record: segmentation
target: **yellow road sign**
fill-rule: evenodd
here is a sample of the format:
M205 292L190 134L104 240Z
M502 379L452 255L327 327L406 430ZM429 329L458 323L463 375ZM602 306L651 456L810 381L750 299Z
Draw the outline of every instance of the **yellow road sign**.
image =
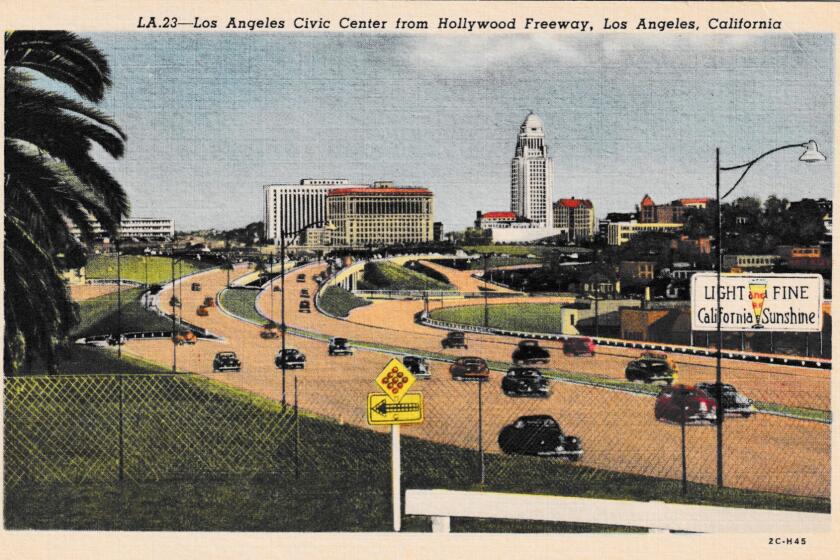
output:
M423 401L421 393L406 393L399 402L393 402L387 397L380 393L368 393L367 417L369 425L386 425L419 423L423 422Z
M375 380L377 384L387 395L394 402L400 402L411 386L415 383L416 379L412 373L398 360L395 358L390 360L382 371Z

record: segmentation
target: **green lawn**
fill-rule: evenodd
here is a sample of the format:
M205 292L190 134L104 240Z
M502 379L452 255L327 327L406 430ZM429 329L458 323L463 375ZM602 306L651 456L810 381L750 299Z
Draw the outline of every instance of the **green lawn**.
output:
M339 286L329 286L323 290L320 297L319 304L329 314L339 317L347 317L352 310L358 307L370 305L370 301L356 296Z
M117 394L107 379L68 381L69 386L57 391L54 378L30 381L43 384L44 396L62 397L39 399L38 414L32 414L32 394L25 400L15 381L6 383L6 474L46 460L53 466L39 483L28 479L6 485L4 509L7 529L270 531L388 531L390 527L389 436L303 413L296 431L290 409L283 411L277 403L194 376L183 375L133 379L125 384L125 483L114 481L117 463ZM490 454L486 456L487 484L478 487L478 452L402 435L403 488L445 488L692 503L827 512L830 501L730 489L691 483L687 498L680 495L680 482L600 470L561 461ZM587 531L616 530L597 526L453 519L453 531ZM408 517L403 524L406 531L429 531L429 519ZM27 438L22 446L16 446L9 428L18 434L50 433L52 438ZM99 425L95 437L84 426ZM72 483L78 475L89 481Z
M365 265L364 279L359 282L359 289L368 290L452 290L455 288L450 284L441 282L426 275L389 262L376 262Z
M147 283L146 276L146 265L148 265L148 284L171 282L172 274L171 261L170 257L154 256L125 255L120 258L120 273L122 279L143 283ZM85 269L86 277L90 279L117 279L117 261L116 256L108 255L95 255L89 259ZM210 267L210 264L192 260L186 260L175 264L175 278Z
M92 335L116 333L119 329L122 333L131 332L144 332L163 330L171 330L171 321L144 307L139 298L142 292L141 288L128 288L122 287L120 297L121 317L118 322L117 305L117 293L115 292L80 302L79 307L80 322L70 336L76 338Z
M261 324L265 323L267 320L260 315L256 310L255 303L259 290L253 289L241 289L231 288L222 291L219 298L220 304L225 310L236 316ZM279 323L279 316L276 321Z
M561 327L559 319L560 311L564 304L554 303L515 303L492 305L488 306L489 312L489 327L527 332L561 334ZM447 307L432 310L430 314L433 319L465 325L484 325L484 305L470 305L469 306Z

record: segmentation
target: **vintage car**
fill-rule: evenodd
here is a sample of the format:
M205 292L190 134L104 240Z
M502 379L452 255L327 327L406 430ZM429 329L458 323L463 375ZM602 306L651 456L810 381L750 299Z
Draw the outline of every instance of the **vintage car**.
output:
M678 367L675 360L671 356L664 352L650 350L646 350L640 353L640 358L657 359L666 361L671 369L675 374L678 373Z
M564 355L572 355L576 356L583 355L587 355L594 356L595 352L595 343L590 337L574 337L565 339L563 343L563 351Z
M721 393L720 406L725 414L733 414L748 417L756 411L753 401L744 395L738 392L734 386L729 384L721 384ZM717 401L717 384L712 382L701 382L696 384L696 388L702 390Z
M197 341L197 337L193 331L187 331L179 333L175 336L175 343L179 345L195 345Z
M279 292L281 291L281 287L280 285L276 285L273 287L273 291L275 292Z
M464 332L458 331L452 331L447 333L446 337L441 341L442 348L462 348L467 349L467 346Z
M666 420L678 423L684 422L688 423L705 422L715 423L717 419L717 403L707 392L692 386L679 384L677 385L663 387L656 399L654 412L656 420Z
M431 377L429 366L427 360L422 357L409 355L404 357L402 360L403 365L418 379L430 379Z
M300 291L300 297L303 298L308 298L310 295L308 289L305 288Z
M550 359L550 355L548 351L540 346L538 341L534 340L524 340L519 342L518 346L514 351L512 355L512 360L515 364L530 365L538 363L547 364Z
M311 313L311 308L310 304L308 300L301 300L299 306L299 312L304 313Z
M209 316L209 311L207 306L203 305L202 305L197 308L196 312L197 316L205 317Z
M353 350L351 345L346 338L336 337L332 337L329 342L328 349L328 353L330 356L343 355L353 355Z
M121 334L117 335L118 334L111 334L106 341L109 346L115 346L122 345L126 344L127 340L125 336Z
M628 381L633 382L640 381L645 383L658 384L662 383L671 384L675 378L674 373L666 360L644 358L630 361L625 369L625 376Z
M170 299L168 303L169 307L176 307L180 308L181 307L181 303L180 299L176 296L173 295Z
M280 329L276 324L271 323L264 325L260 333L260 337L264 339L275 339L280 337Z
M303 273L299 273L296 278L298 283L304 283L306 280L306 275Z
M215 300L212 296L209 296L205 297L202 305L206 307L211 308L215 306Z
M503 377L501 386L503 393L509 396L522 396L545 397L549 397L549 382L538 369L530 367L514 367L509 369L505 376Z
M196 292L202 291L201 290L202 288L200 283L198 282L193 282L191 285L191 291Z
M480 381L489 379L489 368L485 360L479 357L463 357L455 360L450 367L450 372L453 380L457 380L476 379Z
M240 371L241 367L241 363L240 361L234 352L218 352L215 356L213 362L213 372L236 371Z
M546 415L534 415L532 416L521 416L511 424L504 427L499 434L498 439L499 446L504 453L566 458L572 461L578 461L583 455L581 440L577 437L569 435L564 435L559 425L553 417Z
M104 347L109 345L109 341L110 335L93 335L76 340L76 344L81 344L91 346L100 347Z
M300 369L304 368L306 360L306 356L298 350L293 348L286 348L284 352L283 350L278 351L275 357L275 366L278 368L283 368L285 364L285 369Z

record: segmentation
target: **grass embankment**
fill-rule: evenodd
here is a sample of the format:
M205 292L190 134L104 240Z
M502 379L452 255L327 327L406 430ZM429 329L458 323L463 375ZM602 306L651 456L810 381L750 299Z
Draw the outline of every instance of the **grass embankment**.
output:
M512 304L500 304L489 306L489 326L493 328L529 332L555 334L561 334L560 310L565 304L553 303L514 303ZM463 325L484 326L484 307L480 305L463 306L435 309L429 313L432 319Z
M120 275L122 279L143 283L155 284L171 281L172 275L171 259L169 257L155 256L125 255L120 258ZM95 255L88 260L85 269L87 279L117 279L117 257L110 255ZM192 260L186 260L175 263L175 274L176 278L210 267L210 264ZM146 274L148 265L148 281Z
M222 291L219 297L219 303L228 312L241 318L261 324L265 323L266 319L261 316L257 311L255 306L256 298L260 291L255 289L231 288Z
M366 290L454 290L454 286L401 266L386 262L376 262L365 265L363 279L359 283L359 289Z
M80 302L79 307L80 323L71 334L72 338L121 332L145 332L163 330L171 330L171 321L144 307L140 300L142 289L123 287L120 291L120 304L121 316L118 321L117 293L115 292Z
M320 296L319 303L323 310L332 315L343 318L348 316L353 309L363 306L370 305L370 301L356 296L339 286L329 286L322 291Z
M144 360L123 354L122 358L118 358L115 348L92 347L73 344L63 352L59 352L59 360L56 373L60 375L85 375L116 374L137 375L167 373L171 371L171 367L160 366ZM31 372L26 372L21 375L44 375L49 374L42 363L36 361Z
M6 446L10 450L9 434L40 433L46 418L53 437L41 438L37 449L25 445L7 456L7 472L20 472L21 466L50 463L48 480L16 482L6 487L5 518L8 529L144 530L367 531L390 530L389 436L306 414L300 416L298 447L299 471L295 477L294 430L290 424L291 410L282 411L277 403L190 375L142 380L150 386L126 384L126 483L105 480L115 476L118 406L116 392L61 391L61 400L48 399L35 416L24 401L19 409L15 400L21 394L7 383ZM417 439L404 434L402 441L403 488L450 488L708 504L742 507L828 512L831 504L825 499L794 497L689 483L689 496L681 496L679 481L600 470L550 459L487 454L486 461L487 485L478 487L478 454L474 451ZM452 531L599 531L616 529L590 525L452 519ZM99 445L90 446L91 434L77 427L89 418L112 419L95 436ZM407 517L404 531L429 531L430 523L427 518ZM95 472L100 480L66 482L80 475L89 477Z

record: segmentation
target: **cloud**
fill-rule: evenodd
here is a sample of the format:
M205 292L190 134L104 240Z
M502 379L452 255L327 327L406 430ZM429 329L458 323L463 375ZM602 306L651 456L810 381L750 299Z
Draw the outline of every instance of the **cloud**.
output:
M543 34L517 34L513 35L486 35L434 36L413 38L405 53L410 63L419 68L456 72L473 71L482 71L494 67L514 64L519 60L546 57L572 64L579 64L585 62L584 51L587 42Z

